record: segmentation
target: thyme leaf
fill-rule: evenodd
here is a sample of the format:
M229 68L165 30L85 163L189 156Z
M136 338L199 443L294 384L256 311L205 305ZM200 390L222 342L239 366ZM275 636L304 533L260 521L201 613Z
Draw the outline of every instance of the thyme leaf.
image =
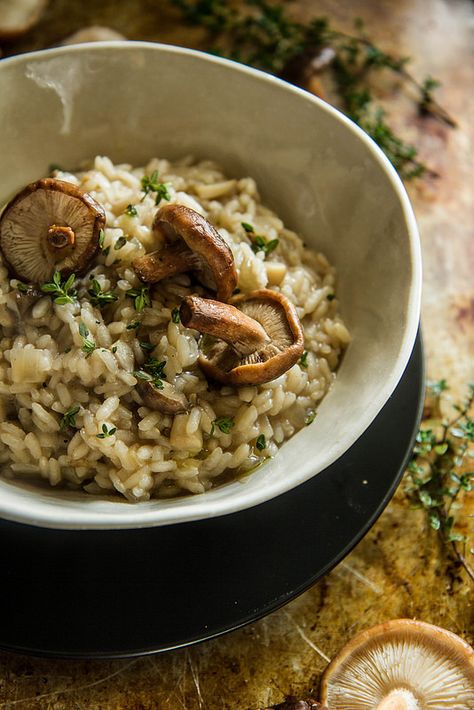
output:
M104 423L101 428L102 429L101 433L97 434L96 438L100 439L104 439L109 437L115 434L116 430L117 430L116 427L108 427L108 425Z
M51 281L41 285L41 291L50 294L56 304L63 305L69 303L73 303L77 300L76 291L72 288L75 280L75 274L71 274L66 280L62 281L60 272L55 270Z
M127 296L134 298L134 302L135 310L139 312L143 311L145 307L150 305L149 287L145 286L136 289L129 289L126 293Z
M111 291L103 291L101 286L99 282L94 278L91 283L91 288L86 292L89 294L91 303L100 307L107 305L117 300L118 296Z
M448 545L455 560L460 563L474 583L474 570L466 559L466 549L467 538L461 531L460 521L457 517L461 496L474 490L474 471L469 470L469 461L474 455L474 420L471 415L474 399L474 387L470 384L468 395L464 402L454 406L456 413L451 419L445 420L442 415L443 393L449 388L446 379L428 384L428 395L425 405L425 419L417 435L413 454L406 471L405 482L405 490L413 506L426 510L428 525L439 534L442 541Z
M61 419L60 424L60 430L62 431L70 427L76 428L76 424L75 417L80 410L80 405L74 405L65 412Z

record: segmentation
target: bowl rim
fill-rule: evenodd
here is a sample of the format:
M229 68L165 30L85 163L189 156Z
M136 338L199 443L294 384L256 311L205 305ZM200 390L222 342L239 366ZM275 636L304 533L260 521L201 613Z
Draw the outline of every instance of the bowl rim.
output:
M105 51L145 51L182 55L213 64L274 86L318 107L342 125L364 144L370 154L387 176L401 206L409 242L412 273L407 306L407 318L399 351L390 377L366 410L363 422L343 444L333 448L318 470L308 475L267 480L259 489L249 491L243 484L239 493L219 500L206 499L206 494L195 496L192 508L182 510L178 503L189 498L176 499L176 507L159 506L160 499L155 499L157 504L153 510L140 510L140 503L128 504L119 499L110 503L118 509L104 516L103 511L95 511L88 505L81 510L63 505L41 501L32 496L25 507L25 496L12 493L0 496L0 517L14 522L56 529L129 529L182 523L229 514L261 504L292 489L322 471L346 452L370 425L394 391L401 378L413 349L419 325L421 306L422 276L421 246L415 215L406 190L394 167L370 136L340 111L318 97L279 78L248 66L198 50L156 42L127 40L94 42L44 49L4 58L0 62L0 71L12 65L20 65L55 56L72 55L92 50ZM122 515L123 505L127 505L127 516ZM88 502L105 500L89 497ZM133 505L134 511L131 515L128 505Z

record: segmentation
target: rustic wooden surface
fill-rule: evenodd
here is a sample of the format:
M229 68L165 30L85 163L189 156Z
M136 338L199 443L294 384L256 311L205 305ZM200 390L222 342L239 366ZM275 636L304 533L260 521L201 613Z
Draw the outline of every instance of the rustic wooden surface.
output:
M393 617L413 617L448 628L472 643L474 639L473 590L463 573L455 575L435 535L427 529L423 512L410 510L401 488L377 524L347 559L316 586L283 609L246 628L197 647L150 658L104 662L72 662L35 659L0 653L0 709L79 710L169 710L179 708L190 710L255 710L280 701L288 694L303 695L316 691L325 664L356 631ZM290 6L299 18L326 14L340 27L349 29L355 16L363 17L374 39L385 49L414 57L413 71L419 78L429 73L444 82L438 96L460 123L455 132L430 119L420 119L397 86L386 85L385 101L393 107L395 123L407 138L421 146L422 155L442 176L408 186L421 231L424 260L423 324L429 377L449 379L453 396L458 396L466 382L474 380L474 226L472 153L474 133L474 71L473 52L474 4L469 0L351 0L295 0ZM5 55L54 45L67 35L88 24L108 25L132 39L156 40L200 48L202 32L181 25L164 0L85 1L53 0L43 20L27 37L1 49Z

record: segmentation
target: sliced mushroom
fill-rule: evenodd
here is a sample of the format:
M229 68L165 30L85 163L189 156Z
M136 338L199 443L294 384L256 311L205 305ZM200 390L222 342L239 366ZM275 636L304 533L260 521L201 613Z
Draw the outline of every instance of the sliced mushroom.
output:
M178 391L174 386L167 382L162 380L161 387L157 387L150 381L140 382L138 388L141 396L146 406L150 408L161 412L165 414L176 414L186 412L189 408L189 403L184 393Z
M304 351L303 331L294 306L280 293L264 289L236 297L232 301L233 305L193 296L184 299L180 308L180 316L182 324L218 339L199 357L199 363L206 376L219 382L238 386L265 383L278 377L294 365Z
M16 195L6 207L0 219L0 249L12 275L29 282L40 283L47 281L56 269L66 276L72 272L79 273L85 269L99 248L99 232L105 225L105 213L102 207L89 195L70 183L47 177L29 185Z
M421 622L403 619L388 622L360 633L345 646L324 672L321 685L321 701L334 710L346 710L350 707L371 710L437 710L441 708L452 708L458 710L472 710L474 706L474 650L460 638L449 631Z
M83 43L105 41L111 41L124 40L127 38L117 31L107 27L94 25L92 26L84 27L62 40L60 44L64 46Z
M12 40L24 34L35 25L40 19L46 7L48 0L1 0L0 5L0 40Z
M197 212L183 205L173 204L161 207L156 214L153 225L153 232L165 239L165 244L162 249L148 254L135 260L133 266L140 279L147 283L155 283L167 277L190 271L194 272L201 283L208 288L215 291L219 300L228 301L237 285L237 275L231 250L212 225Z

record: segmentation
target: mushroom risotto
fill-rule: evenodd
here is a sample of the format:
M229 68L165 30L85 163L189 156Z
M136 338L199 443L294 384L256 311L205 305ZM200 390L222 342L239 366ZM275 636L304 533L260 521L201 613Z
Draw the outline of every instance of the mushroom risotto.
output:
M338 363L350 337L338 313L334 270L323 255L307 249L300 238L261 202L253 178L228 179L213 162L152 160L144 169L114 164L106 157L97 157L89 168L73 173L55 168L49 177L28 185L5 207L0 222L0 374L0 465L4 476L44 480L50 484L79 488L91 494L120 493L131 501L203 492L232 475L245 473L275 454L282 443L315 418L317 407L332 383Z

